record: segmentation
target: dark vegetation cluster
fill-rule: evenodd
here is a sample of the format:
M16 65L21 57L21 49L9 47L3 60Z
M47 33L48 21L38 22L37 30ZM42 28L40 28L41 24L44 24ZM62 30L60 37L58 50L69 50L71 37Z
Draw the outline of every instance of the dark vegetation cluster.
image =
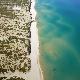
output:
M31 60L28 56L30 55L31 51L31 44L30 40L31 36L30 28L32 20L30 12L30 7L31 3L30 0L0 0L0 74L4 74L6 73L8 74L10 72L14 73L17 69L20 72L27 73L25 72L30 71L31 67ZM26 16L24 13L19 10L14 11L13 8L14 5L18 6L22 6L20 7L26 9L26 12L28 12L29 16L27 17ZM18 77L11 77L10 79L6 79L6 77L1 77L0 75L0 80L25 80L25 79ZM25 18L28 18L29 21L28 22L24 21L27 19ZM16 14L20 13L20 15L18 15ZM22 17L24 18L21 18Z

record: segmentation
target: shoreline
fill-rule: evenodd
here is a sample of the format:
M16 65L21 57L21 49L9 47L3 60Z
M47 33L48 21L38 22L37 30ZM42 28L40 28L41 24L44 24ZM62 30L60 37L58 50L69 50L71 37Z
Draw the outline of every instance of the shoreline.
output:
M43 78L42 70L40 66L40 62L39 62L39 55L41 55L39 54L39 39L38 39L38 29L37 29L37 23L35 19L36 18L36 14L37 14L36 11L34 7L35 7L35 0L31 0L31 8L30 11L32 15L32 19L34 22L31 23L31 58L32 60L31 61L33 62L31 64L32 65L32 70L34 70L32 71L33 74L32 75L34 74L34 71L36 74L33 76L34 78L33 80L44 80L44 78ZM36 67L35 67L36 66ZM36 72L35 71L36 71Z
M19 6L17 5L17 6L14 5L14 6L10 6L10 4L6 10L8 12L9 10L13 10L14 13L15 13L15 15L14 14L12 14L12 11L10 12L10 14L14 15L14 16L11 16L11 15L6 15L6 14L4 14L5 12L3 12L3 16L1 15L2 13L0 13L0 15L2 18L0 18L0 24L5 24L5 26L4 27L8 28L10 30L6 31L8 34L11 34L7 36L5 35L5 36L3 36L1 35L1 37L0 40L3 42L5 40L4 46L6 43L7 40L10 41L14 39L16 39L14 40L14 44L10 42L10 44L7 44L7 46L9 46L11 48L8 50L6 47L5 49L2 47L2 49L4 49L3 53L5 51L5 49L8 50L8 52L10 52L9 50L11 49L11 52L13 52L13 54L15 54L17 56L18 60L15 61L15 59L16 57L14 55L11 54L9 55L9 53L8 54L7 56L8 56L8 58L6 57L6 51L5 54L0 54L1 57L0 57L0 60L2 60L2 63L0 63L2 67L3 63L6 65L4 69L3 67L1 68L2 70L0 71L0 79L5 77L5 79L10 79L13 78L16 79L16 78L21 78L25 80L43 80L43 74L42 74L42 71L40 66L39 57L40 54L39 54L39 40L38 40L38 30L36 25L37 23L35 18L36 18L36 12L34 7L35 7L35 0L30 0L30 2L31 3L29 7L30 9L28 9L28 11L26 11L26 8L27 6L24 6L22 7L22 6ZM21 28L23 25L27 23L31 23L27 26L27 29L25 29L26 31L24 31L25 26L23 28ZM5 30L5 28L2 27L1 33L3 33L4 34L4 31L3 30ZM24 54L22 54L22 56L20 56L16 54L21 54L21 53L24 53ZM26 48L24 47L25 46L25 44L29 45ZM16 52L17 51L17 46L19 51L20 51ZM26 62L27 66L24 65ZM12 55L12 58L9 57ZM20 41L22 41L23 42L23 44ZM15 15L17 16L14 18ZM25 57L27 58L24 60ZM4 58L5 60L1 59ZM10 63L11 65L8 64L8 63ZM18 66L15 68L16 65ZM19 41L17 41L17 38ZM25 43L25 40L26 40L26 43ZM7 5L4 4L5 6ZM24 41L22 41L24 39ZM2 44L0 44L1 46ZM31 50L31 52L29 50ZM21 62L23 60L23 62ZM15 64L15 62L17 63ZM11 27L8 27L11 26ZM12 61L9 61L12 60ZM7 66L6 63L7 63ZM14 24L12 25L12 24ZM15 25L16 24L16 26ZM10 25L8 26L8 25ZM27 30L27 29L29 29ZM26 36L28 36L26 37ZM10 39L12 39L10 40ZM28 53L26 54L26 53ZM6 61L7 60L7 62ZM3 61L5 61L3 62ZM7 62L9 62L7 63ZM23 63L21 64L21 63ZM19 65L21 65L19 66ZM5 1L4 1L5 2ZM28 3L29 4L29 3ZM4 9L3 9L4 10ZM6 17L5 17L6 16ZM31 17L32 17L32 18ZM6 22L7 21L7 22ZM6 24L5 23L6 23ZM15 26L15 27L14 26ZM17 26L17 27L16 27ZM13 36L14 35L14 36ZM26 39L27 39L27 40ZM31 44L30 43L31 43ZM9 45L10 45L10 46ZM22 50L21 50L22 49ZM15 52L14 52L15 51ZM27 51L27 52L26 52ZM26 53L25 53L26 52ZM25 55L24 54L25 54ZM20 58L21 57L21 58ZM7 58L7 59L6 59ZM19 59L20 58L20 59ZM11 62L11 63L10 62ZM12 66L13 65L13 66ZM6 69L7 68L7 69ZM24 68L24 69L23 69ZM4 71L3 71L4 70ZM21 70L21 71L20 71Z

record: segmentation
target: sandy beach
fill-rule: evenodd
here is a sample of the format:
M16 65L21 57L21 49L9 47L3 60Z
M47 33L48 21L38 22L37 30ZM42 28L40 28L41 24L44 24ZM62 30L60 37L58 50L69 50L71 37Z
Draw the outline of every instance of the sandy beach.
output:
M37 23L35 19L36 18L36 14L37 14L34 7L35 7L35 0L30 0L32 1L31 8L32 18L34 21L33 23L32 21L31 28L31 56L32 66L31 64L32 68L31 71L33 76L33 80L43 80L43 76L42 72L39 61L39 54L40 56L39 51L39 44L38 33L37 24L36 26Z

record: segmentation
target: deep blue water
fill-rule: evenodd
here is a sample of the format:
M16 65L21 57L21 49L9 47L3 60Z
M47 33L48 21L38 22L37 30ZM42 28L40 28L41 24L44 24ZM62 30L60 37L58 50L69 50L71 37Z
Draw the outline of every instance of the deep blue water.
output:
M35 7L37 12L37 16L36 21L37 19L37 25L39 32L40 48L40 59L42 67L44 74L44 76L45 80L80 80L80 0L36 0L36 5Z

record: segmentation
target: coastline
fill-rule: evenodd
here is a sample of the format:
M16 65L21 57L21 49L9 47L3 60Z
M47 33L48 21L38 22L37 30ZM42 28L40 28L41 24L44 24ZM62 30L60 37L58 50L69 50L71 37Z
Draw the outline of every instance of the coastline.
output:
M0 39L1 43L0 44L0 48L2 49L0 53L0 60L2 60L0 64L0 66L3 66L4 63L5 67L0 68L0 80L4 79L5 80L10 80L11 78L14 79L18 79L18 78L22 80L43 80L42 70L41 69L39 61L39 45L38 34L38 30L36 26L37 23L35 19L36 17L36 12L34 7L35 5L35 0L29 0L30 2L29 1L27 5L20 6L22 5L18 6L17 2L16 3L17 6L13 5L13 6L8 5L5 11L4 6L6 7L6 4L1 8L0 9L2 10L3 8L4 12L3 10L3 14L1 10L0 12L0 16L1 16L0 20L0 24L2 25L1 28L2 26L0 37L1 35ZM9 4L5 1L2 3L5 3ZM27 7L29 4L29 8L27 8ZM25 47L23 46L27 45L27 47ZM5 24L3 28L3 25L2 24ZM5 34L4 36L1 34ZM4 45L2 44L4 41ZM26 7L27 9L26 11ZM7 48L6 46L7 44ZM5 50L4 48L5 46ZM9 15L10 14L12 15ZM25 24L27 25L24 25ZM4 53L6 54L3 54Z
M31 7L30 11L32 15L32 20L35 21L31 23L31 59L32 63L31 64L32 68L31 71L34 79L32 80L44 80L41 67L40 68L39 55L40 55L39 52L39 43L38 34L37 23L35 19L36 17L36 13L37 15L35 8L34 9L35 5L35 0L31 0Z

